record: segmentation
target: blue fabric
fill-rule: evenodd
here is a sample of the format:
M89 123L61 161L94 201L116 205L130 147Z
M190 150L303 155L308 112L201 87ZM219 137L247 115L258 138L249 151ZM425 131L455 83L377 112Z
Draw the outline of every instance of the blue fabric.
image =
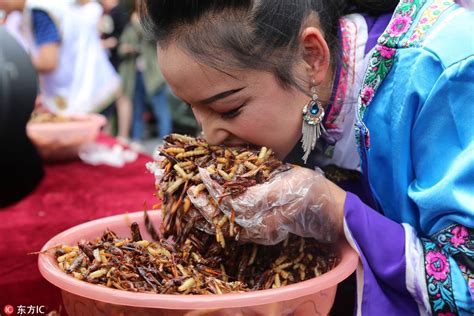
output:
M458 28L464 28L474 22L474 13L465 13L451 21L451 25L438 32L437 39L433 39L424 49L398 49L397 59L391 71L383 83L366 113L364 120L371 133L371 148L367 154L369 169L369 180L386 216L398 222L408 223L417 229L423 236L429 236L454 222L469 227L474 227L474 105L474 46L471 38L461 38L461 34L467 35L467 32L457 32ZM436 47L442 41L446 46ZM444 47L450 47L449 53Z
M49 14L42 10L32 9L33 30L35 42L37 46L39 46L50 43L60 43L61 39L59 32L55 24L49 15Z
M159 138L162 138L172 132L172 119L168 101L168 89L167 85L163 85L163 87L157 90L151 99L151 105L154 116L158 121L156 133ZM143 117L146 107L146 90L143 76L141 72L137 72L136 76L135 89L133 99L133 111L132 134L132 139L139 140L143 138L144 128L144 121Z
M377 92L364 117L364 121L371 134L371 147L367 154L368 176L373 191L385 215L398 223L407 223L414 227L420 236L428 237L455 222L470 228L474 226L474 49L472 33L465 31L474 29L474 13L455 7L450 13L442 16L420 47L398 48L394 65ZM474 314L474 304L467 288L467 281L454 274L453 281L454 294L460 313ZM449 26L445 25L448 18ZM453 266L452 271L458 271Z
M405 234L403 226L385 217L361 202L359 198L351 193L347 193L344 209L346 224L350 231L351 236L346 236L356 244L362 262L364 274L363 297L361 309L362 315L418 315L418 306L406 288L405 281L406 277L405 252ZM379 249L385 249L382 256Z
M451 257L449 260L449 265L450 263L452 281L454 296L456 299L456 304L458 308L458 312L460 316L472 316L472 307L474 304L474 298L472 298L468 288L464 286L465 280L460 269L455 260Z

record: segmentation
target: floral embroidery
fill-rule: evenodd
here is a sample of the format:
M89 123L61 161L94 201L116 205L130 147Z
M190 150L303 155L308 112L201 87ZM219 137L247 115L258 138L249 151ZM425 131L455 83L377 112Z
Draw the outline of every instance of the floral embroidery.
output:
M428 293L433 311L435 315L453 315L457 314L457 308L455 304L452 290L449 261L446 259L451 256L457 263L465 279L472 294L474 293L474 271L471 271L466 267L474 265L474 230L460 225L452 225L435 234L429 239L422 239L425 255L426 276Z
M356 137L360 147L360 136L362 131L365 138L364 141L365 146L368 148L370 144L369 132L362 120L366 109L372 100L376 91L389 72L393 64L398 43L409 30L413 20L421 7L427 0L402 0L396 8L392 19L388 27L378 40L375 50L369 61L369 65L364 78L362 87L358 102L358 117L356 125Z
M454 236L450 238L450 242L452 243L455 248L457 248L462 245L465 244L466 240L469 235L467 230L465 227L461 226L456 226L451 232L453 235Z
M449 0L435 0L433 4L428 7L423 13L423 14L419 20L417 25L409 39L404 42L401 46L404 47L411 47L417 45L420 41L426 34L429 30L431 26L436 22L442 13L446 11L446 9L453 5L455 1Z
M421 26L422 25L426 24L429 20L426 16L425 16L421 18L419 22Z
M395 10L393 17L389 25L378 41L377 45L371 58L365 75L358 102L358 115L356 125L356 139L360 149L361 141L361 136L363 133L365 147L369 149L370 143L370 139L369 132L363 121L364 114L376 91L388 74L393 64L395 57L396 49L400 47L409 47L417 45L436 22L441 15L445 11L454 4L454 0L435 0L422 14L411 35L406 40L405 38L422 6L426 3L426 0L402 0Z
M377 46L376 48L380 53L383 58L389 59L393 57L395 53L395 49L386 47L387 46Z
M444 229L431 237L432 240L436 243L438 247L442 249L444 253L448 253L452 255L455 255L461 252L474 259L474 230L465 227L460 225L453 225L445 229Z
M449 264L446 257L437 246L436 243L426 239L422 239L425 252L425 258L426 276L428 295L434 315L441 315L449 313L457 314L457 308L455 304L452 288L451 276L449 273Z
M398 36L407 32L410 27L412 20L413 19L409 16L404 15L400 13L396 15L395 15L390 24L388 27L388 34L394 37Z
M426 260L426 270L428 275L432 276L437 280L443 280L447 278L447 275L450 271L446 256L440 252L436 251L429 251L426 255L425 262Z
M374 95L375 91L373 88L374 87L366 86L368 87L364 87L361 93L361 99L363 104L369 104L371 101Z
M353 58L354 54L357 30L354 23L347 19L342 18L339 20L341 33L342 50L341 65L339 79L337 85L337 89L332 106L326 116L324 123L325 129L333 129L337 128L336 121L343 107L348 87L349 71L354 72L354 69L349 69L350 65L354 65L356 61L350 59ZM351 74L352 78L355 75Z

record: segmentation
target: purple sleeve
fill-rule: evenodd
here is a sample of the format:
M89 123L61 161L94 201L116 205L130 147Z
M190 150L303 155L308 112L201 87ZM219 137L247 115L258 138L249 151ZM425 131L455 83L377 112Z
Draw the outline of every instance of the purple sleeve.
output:
M374 16L367 14L362 14L367 24L368 33L368 37L365 49L365 55L376 45L378 39L382 34L389 23L393 14L391 13L386 13L378 16Z
M357 309L364 315L415 315L419 314L417 304L407 289L406 284L405 232L403 226L385 217L361 202L357 196L348 192L344 208L345 214L345 235L351 245L360 255L363 271L358 271L358 304Z

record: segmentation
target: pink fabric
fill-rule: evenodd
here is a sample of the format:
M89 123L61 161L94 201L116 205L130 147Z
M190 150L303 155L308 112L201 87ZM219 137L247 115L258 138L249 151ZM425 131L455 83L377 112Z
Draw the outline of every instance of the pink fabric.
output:
M140 155L135 162L127 164L122 168L115 168L107 166L89 166L78 160L60 164L45 165L45 177L36 189L28 196L13 206L0 210L0 311L3 311L5 305L9 304L15 307L19 305L46 305L46 311L58 310L61 303L60 291L41 277L37 265L37 255L27 255L27 253L40 250L44 243L59 232L81 223L102 217L123 213L143 210L145 202L150 207L157 202L154 193L154 177L145 169L145 163L152 160L150 156ZM102 136L98 139L102 143L111 144L115 142L113 138Z

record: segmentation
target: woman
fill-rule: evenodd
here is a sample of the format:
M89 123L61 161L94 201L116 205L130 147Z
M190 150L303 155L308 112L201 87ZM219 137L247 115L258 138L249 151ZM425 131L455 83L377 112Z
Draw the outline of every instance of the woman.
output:
M209 143L232 145L246 143L273 148L279 158L294 161L296 153L303 158L303 167L281 174L270 183L251 188L243 196L223 202L223 207L233 207L246 230L246 237L261 243L274 243L283 240L288 232L330 242L342 236L360 253L362 267L358 270L357 315L473 314L474 216L474 108L472 104L474 85L474 51L471 32L474 15L452 1L424 0L403 0L399 4L388 1L357 1L353 4L342 1L150 1L144 1L143 13L146 23L158 40L158 59L163 74L175 94L191 105ZM389 12L376 18L366 13L341 16L349 12L366 12ZM360 169L363 175L359 184L353 172ZM215 183L209 182L209 189L216 189ZM326 169L324 174L315 167Z
M139 21L138 13L134 10L128 23L120 38L118 49L118 54L122 61L119 67L119 72L123 81L124 93L129 99L133 100L133 118L131 132L131 137L134 142L142 141L145 128L145 124L143 116L146 109L146 101L150 101L152 111L157 122L156 131L157 136L161 138L172 132L172 120L168 102L168 89L157 65L156 54L156 46L154 42L144 37L144 33Z
M65 114L81 114L99 111L111 101L120 90L120 78L108 62L105 53L101 47L94 22L100 13L95 5L90 4L78 9L64 1L12 0L0 1L0 9L5 11L9 14L14 11L22 11L22 18L19 35L31 56L33 64L40 75L40 85L43 105L51 112Z

